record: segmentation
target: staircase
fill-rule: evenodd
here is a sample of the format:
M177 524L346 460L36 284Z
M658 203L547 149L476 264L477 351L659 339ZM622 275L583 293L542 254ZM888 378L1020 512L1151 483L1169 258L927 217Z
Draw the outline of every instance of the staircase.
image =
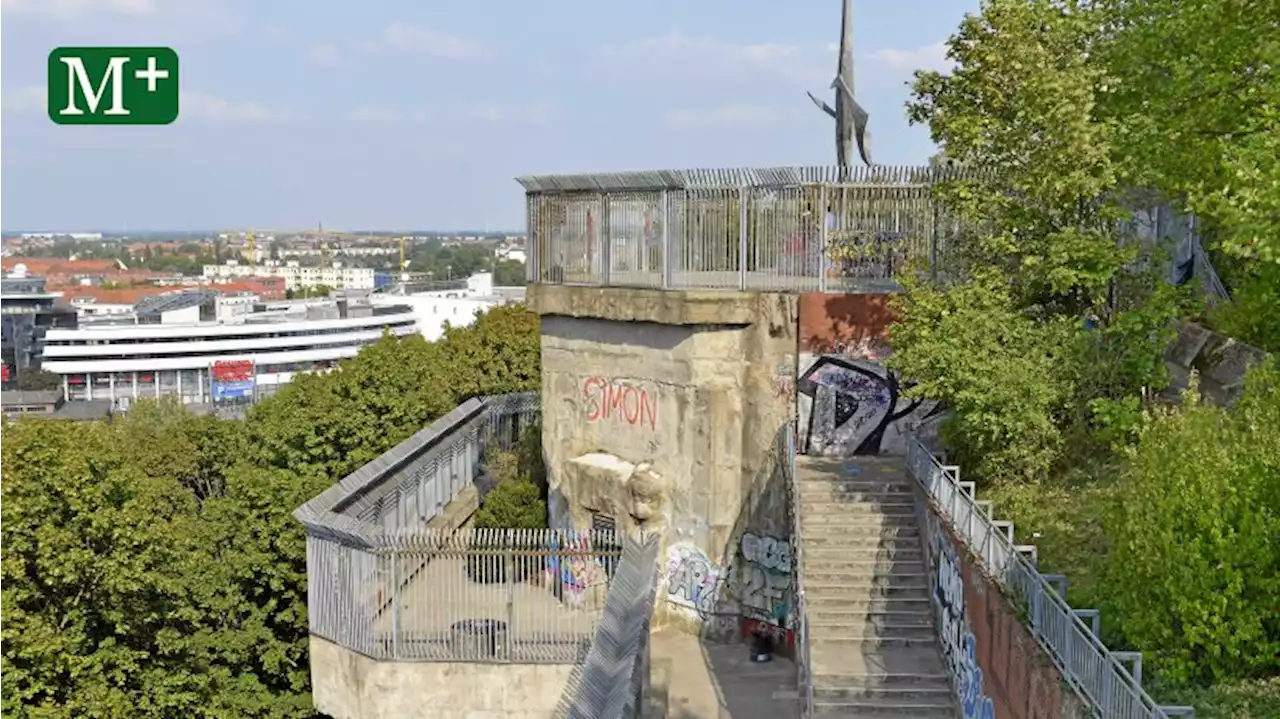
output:
M882 718L901 717L953 719L959 716L940 648L930 607L929 582L913 500L912 488L901 458L873 457L835 458L797 456L798 504L803 577L809 621L810 667L816 716Z

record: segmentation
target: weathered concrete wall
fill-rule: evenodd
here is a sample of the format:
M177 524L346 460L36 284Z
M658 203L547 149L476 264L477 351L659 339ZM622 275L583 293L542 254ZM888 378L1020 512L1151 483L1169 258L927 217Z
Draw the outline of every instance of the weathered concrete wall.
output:
M1178 336L1165 353L1165 361L1171 375L1171 393L1179 393L1187 388L1190 374L1194 369L1199 376L1199 391L1206 401L1225 406L1234 402L1242 391L1245 374L1249 368L1264 361L1268 355L1264 351L1190 322L1180 324Z
M933 605L944 655L953 677L953 686L963 708L963 716L978 719L1082 719L1088 715L1082 701L1067 685L1059 671L1021 621L1017 613L963 543L932 508L925 510L924 543L928 564L932 572Z
M800 349L797 381L800 453L834 456L888 454L905 455L907 433L940 417L942 408L934 401L908 399L902 396L903 387L897 375L886 368L883 361L891 352L887 342L887 330L893 319L886 294L839 294L809 293L799 296Z
M531 285L528 302L542 317L543 446L551 489L553 522L585 530L594 512L612 516L621 530L659 532L669 562L655 625L671 624L725 638L738 632L744 617L787 627L791 602L790 523L785 430L795 411L797 303L793 295L724 292L706 293Z
M496 719L542 719L552 717L574 669L572 665L499 664L376 661L314 635L309 641L313 699L316 710L337 719L468 719L481 716Z

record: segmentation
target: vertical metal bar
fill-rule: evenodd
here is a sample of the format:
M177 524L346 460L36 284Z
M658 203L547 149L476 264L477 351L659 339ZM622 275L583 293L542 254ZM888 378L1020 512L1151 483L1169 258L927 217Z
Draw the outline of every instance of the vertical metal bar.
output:
M750 186L739 186L739 220L740 224L739 241L739 290L745 291L747 287L747 266L749 229L748 225L749 219L749 211L748 204L751 200L752 195Z
M661 289L670 289L672 281L673 258L671 252L669 226L670 222L669 201L669 192L665 188L661 193L661 265Z
M503 556L503 576L507 591L506 604L506 630L504 634L504 644L503 661L512 661L512 635L516 626L515 617L515 587L516 579L514 575L514 530L508 529L504 531L506 550Z
M601 286L609 286L612 264L612 237L609 214L609 195L602 191L600 201L600 221L597 226L597 240L599 244L599 253L601 264Z
M819 200L819 207L816 213L820 223L818 257L818 283L820 292L827 292L828 242L828 225L827 221L828 207L828 185L824 184L820 187Z
M400 617L401 605L400 598L401 590L399 578L399 548L395 548L391 553L385 555L391 563L392 617L392 657L398 659L400 655Z

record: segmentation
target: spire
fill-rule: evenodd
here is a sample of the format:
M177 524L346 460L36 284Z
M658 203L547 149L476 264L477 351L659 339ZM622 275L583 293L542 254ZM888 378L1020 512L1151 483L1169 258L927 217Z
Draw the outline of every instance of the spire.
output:
M842 0L842 21L837 72L831 86L835 93L835 109L808 92L808 96L813 102L836 121L836 145L837 165L847 167L852 163L855 141L859 157L867 166L872 165L870 149L870 134L867 128L868 114L854 99L854 69L852 15L852 0Z

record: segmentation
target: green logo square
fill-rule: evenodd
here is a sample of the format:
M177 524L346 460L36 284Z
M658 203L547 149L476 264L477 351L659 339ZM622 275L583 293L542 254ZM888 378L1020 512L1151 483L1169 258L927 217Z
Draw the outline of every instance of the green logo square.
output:
M179 113L179 59L174 49L162 47L61 47L53 49L48 58L47 112L53 123L65 125L166 125L175 121Z

